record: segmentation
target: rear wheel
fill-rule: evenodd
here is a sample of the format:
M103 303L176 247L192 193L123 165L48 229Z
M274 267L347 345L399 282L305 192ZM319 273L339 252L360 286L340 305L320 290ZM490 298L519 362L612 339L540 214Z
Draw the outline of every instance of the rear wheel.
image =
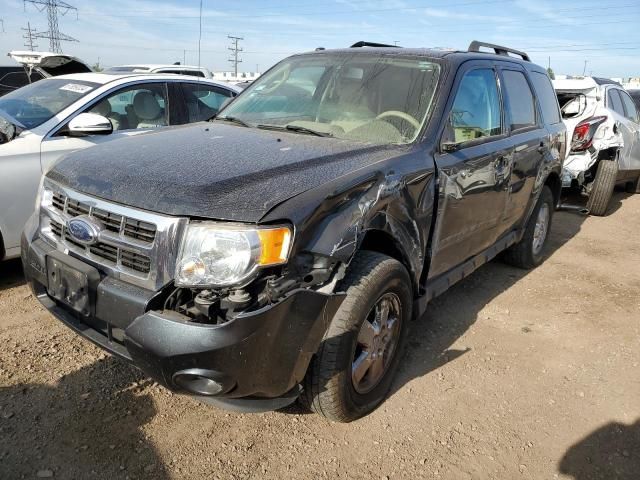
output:
M390 388L405 346L412 306L412 289L408 272L400 262L385 255L363 250L353 260L341 285L347 296L332 321L317 353L312 360L305 378L301 402L311 410L333 421L349 422L368 414L382 402Z
M503 260L507 263L520 268L529 269L539 265L543 259L544 249L546 245L552 221L554 209L554 200L552 192L548 186L544 186L537 203L527 224L524 235L520 241L504 252Z
M612 196L615 185L618 172L618 165L616 160L599 160L595 178L593 183L591 189L587 203L587 208L591 214L598 216L603 216L606 214L610 200Z

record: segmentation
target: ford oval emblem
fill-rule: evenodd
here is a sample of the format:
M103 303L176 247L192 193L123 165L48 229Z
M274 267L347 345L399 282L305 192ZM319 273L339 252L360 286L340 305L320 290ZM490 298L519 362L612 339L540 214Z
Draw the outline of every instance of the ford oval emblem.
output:
M90 245L96 242L99 234L102 229L102 225L97 221L87 215L81 215L83 216L75 217L67 222L67 226L68 232L73 239L78 242L86 245Z

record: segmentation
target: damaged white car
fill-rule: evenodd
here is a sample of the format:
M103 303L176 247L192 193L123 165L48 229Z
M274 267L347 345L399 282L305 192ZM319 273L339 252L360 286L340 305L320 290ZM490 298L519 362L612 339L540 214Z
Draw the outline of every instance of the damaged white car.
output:
M629 192L640 192L640 116L632 99L620 84L607 79L592 77L568 77L560 77L553 81L568 134L573 139L568 145L568 150L563 169L563 187L577 190L588 196L587 208L591 214L600 216L605 215L615 184L624 184Z

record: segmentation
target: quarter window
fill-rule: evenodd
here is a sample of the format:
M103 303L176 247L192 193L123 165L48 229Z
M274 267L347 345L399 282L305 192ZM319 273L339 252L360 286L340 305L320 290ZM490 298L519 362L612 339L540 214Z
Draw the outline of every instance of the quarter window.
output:
M460 83L449 118L449 124L452 131L449 136L456 143L465 142L501 134L501 109L495 73L494 69L477 69L466 73Z
M534 98L526 78L522 72L510 70L503 70L504 85L506 93L506 103L507 109L510 114L510 120L511 130L514 131L536 125L535 107Z
M120 90L102 100L91 108L88 112L99 114L109 119L113 126L114 131L123 130L153 128L169 125L166 86L163 82L159 84L148 84L138 85Z
M547 75L539 72L531 72L530 77L532 81L536 95L540 103L541 108L544 120L549 124L559 123L561 120L557 97L550 80Z

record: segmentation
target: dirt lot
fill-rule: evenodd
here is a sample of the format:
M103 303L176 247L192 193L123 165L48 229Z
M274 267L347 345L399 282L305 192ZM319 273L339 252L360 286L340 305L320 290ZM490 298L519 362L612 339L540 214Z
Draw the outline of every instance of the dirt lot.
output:
M132 367L105 354L72 333L40 308L25 286L17 261L0 265L0 479L47 477L70 479L181 478L420 478L463 479L640 478L640 195L615 194L615 212L606 218L586 218L566 211L556 214L549 259L536 271L524 272L493 261L431 304L425 316L413 325L413 338L400 375L388 400L369 417L348 425L332 424L293 407L282 412L248 415L228 413L167 392L152 383Z

